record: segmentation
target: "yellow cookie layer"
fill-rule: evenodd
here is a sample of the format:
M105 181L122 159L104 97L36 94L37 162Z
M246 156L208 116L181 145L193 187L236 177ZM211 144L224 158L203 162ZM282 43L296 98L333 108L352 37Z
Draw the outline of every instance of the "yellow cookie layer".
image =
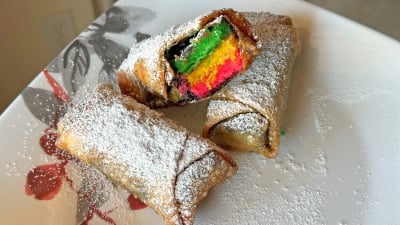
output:
M238 45L237 40L233 34L224 39L221 43L214 51L211 55L207 56L194 70L186 75L186 78L191 86L195 85L201 82L206 82L208 88L211 89L211 86L215 81L219 66L223 65L227 60L235 61L236 57L235 53L238 49Z

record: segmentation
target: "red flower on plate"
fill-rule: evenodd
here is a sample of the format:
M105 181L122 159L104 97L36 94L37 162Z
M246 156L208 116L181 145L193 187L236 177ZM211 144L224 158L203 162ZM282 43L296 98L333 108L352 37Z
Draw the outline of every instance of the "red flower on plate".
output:
M55 130L56 124L62 111L61 106L64 102L70 104L70 100L68 95L48 72L46 69L43 72L48 82L53 89L58 102L59 106L54 115L52 123L44 132L44 134L40 137L39 144L46 154L55 156L62 162L51 164L38 166L28 172L26 179L25 191L27 195L32 195L39 200L50 200L60 191L64 177L68 181L69 179L66 175L65 167L69 160L74 159L70 154L57 148L55 143L57 138L57 134Z
M57 137L57 133L54 129L50 128L46 129L43 135L41 136L39 141L40 145L46 154L57 157L57 159L64 161L67 161L75 159L74 158L71 154L58 148L57 149L56 143Z
M47 70L43 70L43 74L53 90L54 95L58 103L48 127L44 130L42 135L39 140L39 143L44 152L48 155L56 157L58 160L55 164L41 165L37 166L28 172L26 179L25 190L26 194L40 200L49 200L53 198L60 192L63 182L64 181L68 182L70 188L74 189L73 184L73 180L69 178L66 172L66 166L69 162L74 161L80 163L79 159L74 158L71 154L58 148L56 145L57 135L57 124L60 118L66 111L65 105L72 105L71 100L67 92L56 81ZM112 225L116 224L114 220L109 215L114 209L105 212L99 209L102 204L99 204L99 199L97 198L100 192L88 193L84 192L80 189L75 191L78 195L82 195L85 203L82 203L84 213L80 225L88 225L95 215ZM131 195L129 195L128 200L130 210L138 210L148 207L143 202Z
M136 210L143 209L147 207L148 206L139 199L135 197L134 197L131 193L128 197L129 208L132 210Z
M27 181L25 186L25 190L28 195L33 195L36 199L41 200L50 200L60 191L63 179L66 174L63 164L57 164L41 165L36 167L29 172L27 176Z

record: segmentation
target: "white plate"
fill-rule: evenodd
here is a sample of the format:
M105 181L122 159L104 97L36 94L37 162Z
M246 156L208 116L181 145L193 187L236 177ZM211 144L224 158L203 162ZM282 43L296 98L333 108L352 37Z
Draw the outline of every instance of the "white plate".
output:
M100 18L85 31L48 66L49 73L70 97L74 88L81 90L99 79L109 81L107 74L115 72L114 66L123 59L125 48L135 41L135 34L156 34L177 23L181 23L211 9L230 7L244 11L267 11L291 16L300 30L303 43L302 53L296 62L292 76L288 106L283 128L286 132L281 145L281 151L277 159L269 160L254 154L233 154L239 165L239 171L232 179L214 188L200 206L197 213L196 224L236 225L253 224L400 224L400 95L400 44L395 41L365 27L301 1L232 1L178 1L163 3L150 0L142 1L126 1L118 1L116 8ZM137 224L148 225L163 224L160 218L149 208L130 210L127 201L128 193L115 187L94 170L91 177L82 177L81 169L92 170L79 163L69 162L60 168L66 169L66 175L62 177L60 189L54 196L48 193L40 197L49 200L39 200L27 195L25 188L29 171L44 165L60 165L61 161L45 153L39 143L39 139L54 120L54 113L62 100L57 98L43 71L0 117L0 141L1 145L0 170L0 224L14 225L25 224L79 224L90 211L76 192L84 193L85 187L97 187L89 196L92 200L94 216L88 224L108 224L104 218L110 218L117 224ZM205 104L200 104L183 108L166 110L167 114L198 133L202 126L191 121L204 118ZM71 76L75 76L75 83L71 82ZM74 99L82 93L77 92Z

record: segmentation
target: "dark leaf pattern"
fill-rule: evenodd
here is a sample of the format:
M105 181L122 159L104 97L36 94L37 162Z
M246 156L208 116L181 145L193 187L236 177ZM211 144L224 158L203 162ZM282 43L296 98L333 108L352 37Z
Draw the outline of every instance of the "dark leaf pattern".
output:
M104 65L103 65L107 73L111 73L117 70L120 65L127 56L129 52L129 48L118 43L110 39L109 39L102 36L95 39L89 40L89 44L91 44L92 45L94 50L99 57L102 61Z
M135 36L137 41L138 42L142 41L150 37L151 35L145 33L137 32Z
M108 10L95 22L90 25L87 30L96 32L92 35L99 36L103 36L106 32L115 33L121 33L128 30L133 33L134 33L143 25L147 23L156 17L156 13L146 8L138 7L123 7L113 6Z
M27 87L22 93L23 100L33 116L49 126L39 140L44 152L57 158L61 163L54 164L62 169L54 170L52 165L39 166L37 170L44 168L47 172L44 177L54 177L52 171L60 171L57 178L42 190L41 180L35 183L30 182L25 192L29 195L34 195L39 199L51 199L57 194L63 181L68 182L73 189L73 180L69 178L64 169L65 165L75 159L71 156L60 154L55 145L56 135L55 126L71 104L71 100L87 79L91 82L95 77L100 82L116 83L116 73L118 68L129 53L130 43L139 42L150 37L149 34L139 32L139 28L156 17L155 13L149 9L138 7L121 7L113 6L92 24L57 57L43 71L52 91L39 88ZM79 224L87 224L96 215L110 224L117 224L108 215L112 210L103 212L99 209L110 198L109 187L99 180L92 178L102 176L93 172L92 175L84 177L77 193L78 197L76 218ZM127 200L132 211L147 207L139 200L131 196ZM118 35L126 31L130 31L129 35L124 34L125 44L106 35L111 33ZM50 73L61 73L63 85L62 88ZM91 57L98 56L100 63L91 63ZM84 171L96 169L91 168L80 168ZM45 193L44 197L38 194ZM91 73L92 69L95 73Z
M120 33L130 29L134 31L141 26L155 17L155 13L147 9L138 7L132 7L122 8L115 6L113 6L102 15L103 21L102 23L101 20L94 22L89 29L92 33L89 35L88 44L92 46L93 50L103 63L103 65L98 75L97 81L100 83L110 83L116 85L117 81L116 73L118 68L129 53L129 46L123 45L117 41L106 37L106 33ZM131 39L136 39L137 42L145 39L151 36L145 33L136 32L136 35Z
M123 61L127 56L129 52L129 48L126 47L110 39L101 36L95 39L89 40L89 44L92 44L93 48L95 52L103 62L102 70L100 72L98 77L98 81L104 83L109 83L116 84L116 76L117 70Z
M81 224L84 220L85 221L89 213L90 207L88 201L80 194L78 194L78 200L77 205L76 218L77 224Z
M125 19L123 10L120 8L115 6L106 11L106 22L104 26L105 30L108 32L119 33L125 31L129 26L129 24L127 20Z
M78 201L77 206L78 206L76 215L77 221L81 222L85 220L89 214L89 210L92 210L94 206L97 208L103 205L109 198L109 193L106 188L104 183L85 177L82 182L80 188L78 196Z
M32 114L34 116L45 124L50 125L54 123L54 119L56 112L59 112L59 103L57 98L53 92L44 89L38 88L27 87L22 93L23 101L24 99L25 104ZM61 107L66 108L67 106L64 102ZM64 111L66 110L61 110Z
M64 53L62 60L62 64L63 68L62 73L63 80L65 87L72 96L83 83L85 77L88 72L90 64L90 57L88 49L86 45L81 42L83 41L77 39L71 43L67 48Z
M118 88L118 81L116 73L117 73L116 71L111 73L109 73L107 72L105 67L103 65L102 69L99 74L97 79L98 83L107 83L112 85L116 88Z
M58 56L54 58L51 62L46 68L49 72L56 73L60 73L59 62L60 56Z

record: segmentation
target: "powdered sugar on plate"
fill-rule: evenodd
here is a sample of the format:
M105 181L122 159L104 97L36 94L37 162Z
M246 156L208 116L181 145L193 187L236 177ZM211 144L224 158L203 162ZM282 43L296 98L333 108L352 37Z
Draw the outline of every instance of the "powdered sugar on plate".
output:
M294 224L325 224L326 220L322 210L326 202L327 191L327 185L325 181L327 174L327 162L323 152L315 149L310 157L315 157L304 161L300 159L293 153L283 152L277 160L267 160L256 154L235 154L235 158L240 169L235 177L217 188L218 194L212 195L212 199L206 202L199 208L198 219L198 224L246 224L250 225L257 224L285 224L289 225ZM214 207L224 209L223 212L213 213ZM296 150L284 145L284 150ZM221 217L220 213L227 215Z

